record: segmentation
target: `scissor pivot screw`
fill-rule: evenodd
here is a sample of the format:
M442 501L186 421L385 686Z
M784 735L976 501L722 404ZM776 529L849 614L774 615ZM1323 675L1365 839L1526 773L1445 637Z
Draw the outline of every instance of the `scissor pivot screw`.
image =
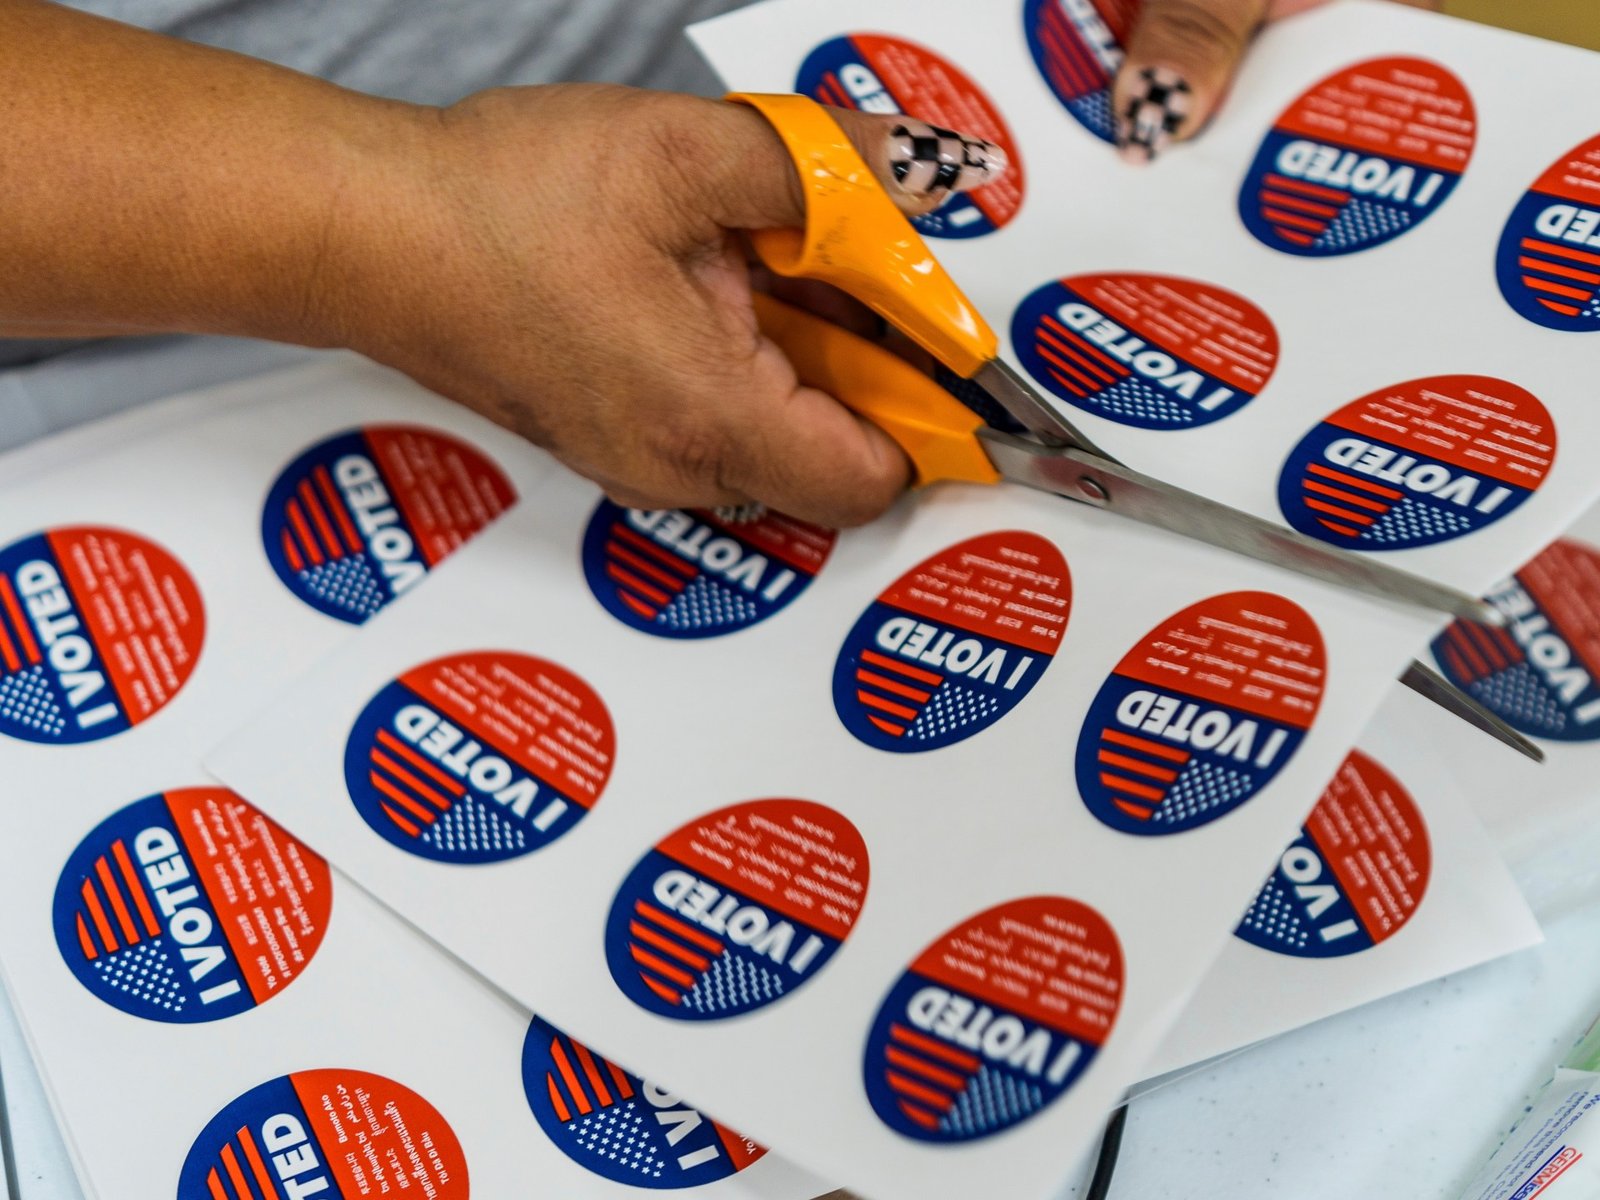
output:
M1091 503L1103 505L1109 503L1109 492L1100 482L1089 476L1082 476L1077 482L1078 487L1085 499Z

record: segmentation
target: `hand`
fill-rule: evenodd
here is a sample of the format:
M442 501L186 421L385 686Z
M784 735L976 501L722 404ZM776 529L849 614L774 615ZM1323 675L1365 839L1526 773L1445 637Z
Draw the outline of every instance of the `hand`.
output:
M543 445L622 503L634 507L712 506L757 501L801 518L835 526L862 523L889 506L908 483L908 464L889 437L821 392L798 385L791 364L757 329L740 230L800 225L805 212L798 179L783 144L761 116L743 106L618 88L563 85L484 92L446 110L420 142L402 144L390 174L340 212L317 304L327 341L352 346ZM915 121L843 112L835 114L907 213L927 212L952 192L983 184L1005 166L1003 151L985 142L942 141L961 153L942 167L906 129L933 132Z
M1145 0L1129 39L1126 58L1114 83L1113 102L1118 121L1118 144L1129 161L1148 162L1174 141L1188 140L1204 128L1227 90L1257 30L1263 23L1318 7L1329 0ZM1438 10L1443 0L1396 0L1414 7Z

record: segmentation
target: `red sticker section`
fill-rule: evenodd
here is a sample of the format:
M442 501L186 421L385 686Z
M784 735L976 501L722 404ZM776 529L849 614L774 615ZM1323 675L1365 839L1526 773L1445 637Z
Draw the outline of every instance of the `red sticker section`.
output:
M380 472L393 486L392 498L404 517L426 562L433 566L485 527L517 501L515 490L497 466L467 444L425 429L402 426L374 426L365 433Z
M381 1076L350 1070L322 1070L296 1073L289 1078L311 1125L310 1132L325 1153L340 1198L384 1195L416 1187L418 1196L434 1200L467 1200L470 1193L464 1151L446 1120L429 1102L407 1088Z

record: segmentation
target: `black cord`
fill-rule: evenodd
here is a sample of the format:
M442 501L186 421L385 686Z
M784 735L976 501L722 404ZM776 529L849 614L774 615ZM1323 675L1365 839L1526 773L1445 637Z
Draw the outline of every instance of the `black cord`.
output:
M1104 1131L1093 1176L1082 1200L1105 1200L1108 1195L1119 1156L1128 1110L1125 1103L1111 1114Z

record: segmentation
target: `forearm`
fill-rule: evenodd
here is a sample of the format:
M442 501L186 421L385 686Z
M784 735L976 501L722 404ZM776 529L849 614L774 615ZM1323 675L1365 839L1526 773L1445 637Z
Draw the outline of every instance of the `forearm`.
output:
M313 344L337 341L337 313L329 314L326 297L349 292L367 243L384 235L385 189L402 188L405 175L388 167L428 136L432 111L374 99L257 60L163 37L35 0L0 0L0 309L0 336L60 336L148 330L247 334Z

